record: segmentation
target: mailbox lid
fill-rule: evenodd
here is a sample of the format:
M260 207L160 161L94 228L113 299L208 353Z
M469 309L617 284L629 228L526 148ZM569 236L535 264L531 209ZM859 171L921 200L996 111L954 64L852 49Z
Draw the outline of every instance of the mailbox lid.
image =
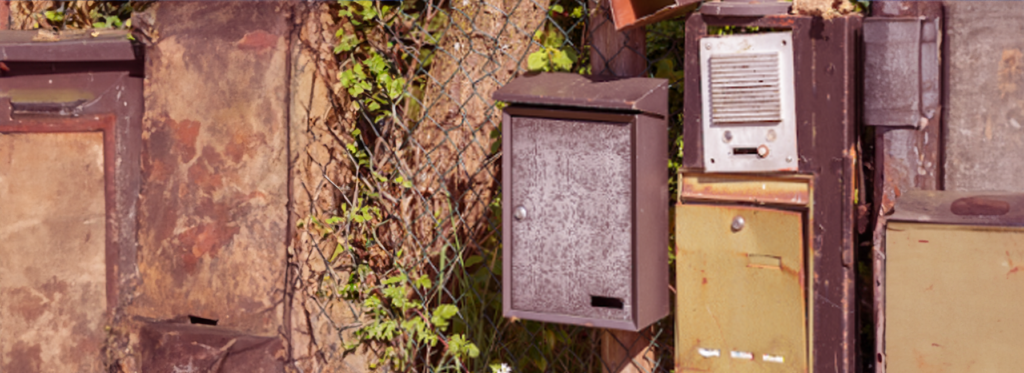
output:
M123 30L100 30L66 31L59 34L54 34L46 31L34 30L32 31L6 31L0 32L0 54L5 62L42 62L123 61L136 59L136 49L128 38L128 32Z
M1001 226L1024 227L1024 194L1003 192L976 192L928 191L916 190L905 192L897 199L893 215L888 218L889 222L899 221L944 224L985 225Z
M492 96L494 100L520 104L547 106L554 106L637 112L667 117L668 103L668 81L664 79L650 78L623 78L607 76L587 76L569 73L540 73L520 76L499 89Z
M740 206L691 204L679 204L676 208L677 277L676 362L677 371L744 372L801 372L807 370L807 346L802 213L792 211ZM734 222L737 217L744 219L739 229L734 229Z

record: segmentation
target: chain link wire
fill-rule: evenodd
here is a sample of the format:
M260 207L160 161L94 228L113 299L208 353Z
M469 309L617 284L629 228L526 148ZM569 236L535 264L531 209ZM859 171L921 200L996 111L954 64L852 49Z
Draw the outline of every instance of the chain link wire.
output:
M501 104L490 99L494 90L530 69L591 73L591 30L613 22L594 0L432 0L367 6L333 3L324 14L339 13L340 25L328 25L316 35L305 35L307 49L320 56L330 55L317 61L320 76L329 87L330 105L309 118L308 175L300 184L308 200L308 217L299 221L300 242L292 255L291 266L298 277L295 304L307 314L302 322L314 362L298 368L304 371L510 372L673 372L673 316L666 317L637 335L576 326L507 319L502 316L501 275ZM673 181L681 152L683 20L671 20L647 27L644 41L627 40L613 56L596 55L608 62L627 52L645 57L645 75L670 80L670 163L666 169ZM329 41L329 47L308 41L316 38Z

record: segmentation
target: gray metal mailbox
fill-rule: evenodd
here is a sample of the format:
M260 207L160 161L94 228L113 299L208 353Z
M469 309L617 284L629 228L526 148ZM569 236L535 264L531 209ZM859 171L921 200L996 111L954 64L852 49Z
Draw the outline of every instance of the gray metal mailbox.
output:
M510 103L503 115L502 199L503 203L503 308L507 317L637 331L669 314L667 250L668 246L667 119L668 93L666 80L645 78L603 78L564 73L552 73L519 77L494 93L494 99Z

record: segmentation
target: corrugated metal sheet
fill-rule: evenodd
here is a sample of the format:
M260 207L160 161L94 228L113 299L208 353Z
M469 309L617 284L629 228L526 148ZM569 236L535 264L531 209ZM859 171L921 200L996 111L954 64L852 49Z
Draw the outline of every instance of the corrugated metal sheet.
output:
M710 58L710 79L712 119L715 124L764 122L778 122L782 120L779 68L779 54L775 52L747 53L727 55L715 55Z

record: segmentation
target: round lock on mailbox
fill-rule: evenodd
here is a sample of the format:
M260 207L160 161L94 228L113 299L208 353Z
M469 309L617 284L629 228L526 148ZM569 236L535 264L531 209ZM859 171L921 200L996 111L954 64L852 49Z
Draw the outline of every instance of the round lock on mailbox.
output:
M527 216L527 211L524 206L520 205L515 208L514 213L514 217L517 221L525 219Z
M731 228L733 232L737 232L741 230L745 225L745 220L744 218L740 216L736 216L732 221L731 226Z

